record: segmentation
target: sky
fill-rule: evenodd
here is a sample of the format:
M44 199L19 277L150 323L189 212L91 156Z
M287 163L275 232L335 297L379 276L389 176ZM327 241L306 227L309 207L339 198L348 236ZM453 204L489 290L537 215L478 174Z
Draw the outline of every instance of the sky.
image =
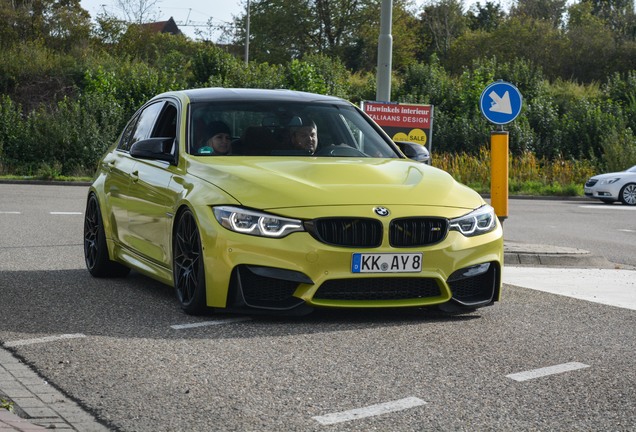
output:
M160 12L157 21L164 21L172 17L185 35L197 39L194 25L199 24L203 26L198 29L206 29L205 25L211 18L214 25L219 25L232 22L234 16L242 15L245 11L247 0L157 0L156 6ZM105 9L110 15L121 16L116 6L116 0L81 0L82 7L88 11L93 18ZM416 0L415 3L418 10L423 4L431 2L431 0ZM221 34L213 33L209 39L216 41ZM464 0L465 7L479 0ZM134 0L127 0L134 3ZM487 0L482 0L482 4Z
M182 31L189 37L196 38L194 24L202 24L204 29L206 23L211 19L213 24L218 25L234 21L232 16L238 16L244 13L246 1L234 0L158 0L156 4L159 14L157 21L166 21L172 16ZM120 16L119 10L117 9L115 0L81 0L81 6L90 13L91 17L95 17L101 12L105 10L112 15ZM216 40L213 35L213 40Z

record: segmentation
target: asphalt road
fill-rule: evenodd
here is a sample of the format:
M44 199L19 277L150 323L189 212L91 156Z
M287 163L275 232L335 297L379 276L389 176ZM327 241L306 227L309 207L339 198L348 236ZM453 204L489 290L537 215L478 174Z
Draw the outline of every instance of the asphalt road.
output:
M461 430L534 431L538 430L625 431L636 429L636 369L634 365L636 312L507 285L501 303L469 315L449 317L419 310L397 311L320 312L296 319L214 314L196 319L181 313L171 289L134 273L125 279L93 279L84 268L82 254L82 217L86 189L82 187L0 185L0 341L50 383L63 391L115 431L386 431ZM595 212L567 206L565 224L578 224L574 220ZM518 241L523 237L512 214L505 224L506 233ZM530 229L529 243L541 242L541 237ZM538 202L547 211L562 204ZM60 340L42 339L61 335L74 335ZM556 215L547 220L558 223Z
M586 249L595 255L606 257L611 262L636 266L636 206L627 206L620 204L608 205L592 199L558 200L512 199L509 202L509 216L504 223L504 235L506 240Z

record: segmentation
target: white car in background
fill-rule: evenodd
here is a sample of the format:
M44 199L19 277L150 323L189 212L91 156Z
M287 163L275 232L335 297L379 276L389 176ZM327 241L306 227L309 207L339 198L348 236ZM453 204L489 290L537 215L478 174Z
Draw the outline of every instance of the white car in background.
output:
M636 206L636 165L624 171L593 176L585 182L584 192L587 197L598 199L606 203L611 203L619 201L626 205Z

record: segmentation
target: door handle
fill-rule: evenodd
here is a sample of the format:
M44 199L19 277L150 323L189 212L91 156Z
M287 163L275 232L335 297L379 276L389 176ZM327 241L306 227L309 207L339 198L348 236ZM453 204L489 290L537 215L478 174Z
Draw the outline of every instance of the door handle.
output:
M139 178L139 174L138 170L134 170L136 171L131 172L130 176L133 183L134 183L138 182Z

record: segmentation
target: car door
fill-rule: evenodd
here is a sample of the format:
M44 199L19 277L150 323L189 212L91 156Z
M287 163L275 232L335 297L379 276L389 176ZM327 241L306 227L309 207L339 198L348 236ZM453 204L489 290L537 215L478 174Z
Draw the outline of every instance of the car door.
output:
M129 154L132 144L149 136L156 119L164 103L154 103L143 108L134 115L125 128L116 149L104 158L102 169L107 173L104 183L104 187L109 217L114 238L120 245L128 247L131 245L128 208L131 202L130 197L130 188L132 181L132 174L138 161Z
M171 181L176 167L171 163L157 160L139 159L132 172L129 192L128 215L128 243L135 252L154 263L167 267L171 267L171 231L174 208L180 188L171 189ZM151 132L147 138L171 138L172 148L167 150L177 156L178 104L172 100L166 100L162 106Z

